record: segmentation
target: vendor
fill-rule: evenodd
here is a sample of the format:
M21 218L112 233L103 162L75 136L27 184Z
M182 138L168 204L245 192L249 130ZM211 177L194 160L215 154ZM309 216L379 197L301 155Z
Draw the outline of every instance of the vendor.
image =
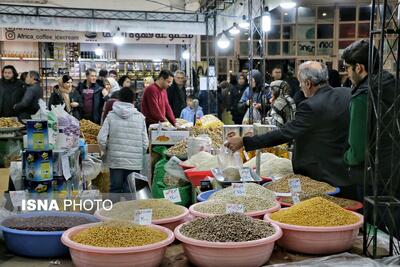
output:
M142 113L146 117L146 121L147 127L151 124L162 122L169 122L173 125L175 125L175 117L170 105L168 101L167 91L168 87L172 84L173 79L173 75L170 71L166 70L162 70L157 78L156 82L147 87L143 95L141 107Z
M346 148L349 117L350 90L343 88L333 88L328 85L328 71L326 65L315 61L309 61L300 65L299 70L299 78L302 90L307 98L299 106L294 120L287 122L282 128L275 130L263 135L251 137L230 137L226 146L233 151L237 151L244 146L247 151L276 146L290 141L295 140L295 148L293 158L293 168L295 173L311 177L316 180L327 182L335 186L346 187L350 185L345 165L343 159L343 152Z

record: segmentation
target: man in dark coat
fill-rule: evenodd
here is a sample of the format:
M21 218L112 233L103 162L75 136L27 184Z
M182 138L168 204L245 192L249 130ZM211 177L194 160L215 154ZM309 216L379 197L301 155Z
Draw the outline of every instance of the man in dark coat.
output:
M3 66L2 73L0 81L0 117L13 117L18 115L14 109L14 105L20 102L24 96L25 90L24 83L18 78L18 74L15 68L11 65Z
M185 82L185 72L179 70L175 72L173 84L167 89L168 99L170 105L173 111L175 118L179 118L182 110L186 107L186 90L184 82Z
M284 144L293 140L295 141L295 148L292 161L294 173L308 176L316 180L327 182L331 185L345 187L350 185L343 159L343 153L346 148L349 118L349 112L350 90L343 88L338 88L334 89L327 84L328 80L328 71L325 65L318 62L309 61L302 64L299 69L299 78L302 90L307 98L299 106L295 116L295 119L285 124L282 128L270 132L264 135L243 138L237 137L230 138L227 147L234 151L236 151L244 146L247 151Z
M76 89L80 94L82 98L83 105L81 110L82 114L81 113L81 118L89 120L100 125L101 121L101 117L105 100L104 99L108 94L107 90L99 86L96 82L96 71L93 69L86 69L86 81L79 83Z
M14 106L14 109L17 113L21 119L30 119L32 115L36 113L39 109L39 101L43 96L43 91L40 85L40 76L38 72L34 71L30 71L27 76L25 81L27 85L26 91L21 101Z

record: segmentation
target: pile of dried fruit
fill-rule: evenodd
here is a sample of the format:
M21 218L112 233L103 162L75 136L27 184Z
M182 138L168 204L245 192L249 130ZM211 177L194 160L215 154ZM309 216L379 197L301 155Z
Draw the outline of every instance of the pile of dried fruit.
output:
M80 128L81 132L83 135L87 144L97 144L97 137L99 132L101 128L102 127L88 120L82 119L80 122Z
M1 118L0 119L0 128L19 128L25 126L19 122L16 118L8 117L3 117Z
M183 235L194 239L212 242L242 242L262 239L270 236L275 233L275 229L270 223L252 218L238 213L233 213L213 217L197 219L187 224L183 225L180 231Z

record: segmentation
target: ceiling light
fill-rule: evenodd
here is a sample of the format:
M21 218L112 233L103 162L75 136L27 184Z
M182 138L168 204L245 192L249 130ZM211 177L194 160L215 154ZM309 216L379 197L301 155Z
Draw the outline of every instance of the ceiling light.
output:
M290 9L296 7L297 4L294 2L290 0L286 1L280 4L280 7L284 9Z
M122 45L124 42L124 38L121 36L114 36L113 38L113 42L117 45Z
M233 26L229 31L229 33L233 35L236 35L240 33L240 30L237 26L235 22Z
M248 29L250 26L250 24L245 15L244 14L240 23L239 22L239 27L243 29Z
M288 13L286 12L285 11L284 16L288 16Z
M227 37L224 31L219 39L218 38L217 44L219 48L224 49L228 48L230 44L230 40Z
M322 16L325 16L323 17L327 16L327 13L323 12L325 13L322 13Z
M188 50L186 50L182 52L182 58L186 60L190 58L190 54Z
M264 12L263 16L262 17L262 30L265 32L269 32L271 29L271 16L269 12Z
M104 52L102 48L101 47L97 47L95 50L95 55L98 56L102 56Z

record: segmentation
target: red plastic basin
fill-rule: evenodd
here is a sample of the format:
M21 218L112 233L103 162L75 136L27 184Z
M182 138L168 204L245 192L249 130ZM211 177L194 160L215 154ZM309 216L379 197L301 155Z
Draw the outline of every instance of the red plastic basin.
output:
M187 178L192 184L194 186L200 186L200 181L205 180L206 176L213 177L211 170L205 171L199 171L195 169L189 169L185 171L184 172Z

